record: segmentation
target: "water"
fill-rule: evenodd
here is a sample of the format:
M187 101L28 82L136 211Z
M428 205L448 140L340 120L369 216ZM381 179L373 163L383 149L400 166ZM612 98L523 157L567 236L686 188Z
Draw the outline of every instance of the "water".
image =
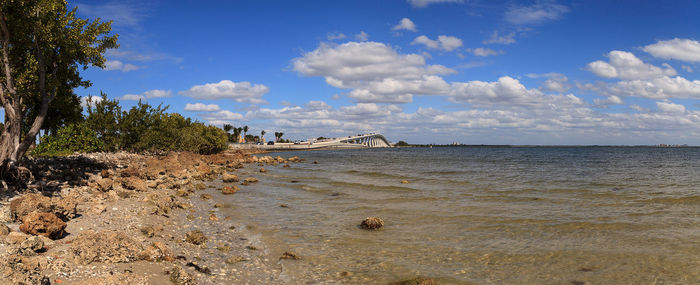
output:
M307 160L290 168L272 167L259 183L230 196L236 206L231 213L255 224L270 245L280 251L292 249L304 257L303 261L282 261L286 273L293 282L360 284L390 282L422 275L435 278L446 284L585 284L700 284L700 148L585 147L437 147L296 152L280 153L285 157L297 155ZM378 231L363 231L356 226L367 216L378 216L386 221L385 229Z

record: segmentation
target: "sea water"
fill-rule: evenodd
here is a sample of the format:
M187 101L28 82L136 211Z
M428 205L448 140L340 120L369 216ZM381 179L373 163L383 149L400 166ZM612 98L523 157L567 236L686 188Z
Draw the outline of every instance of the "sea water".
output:
M449 284L700 284L700 148L614 147L435 147L337 150L272 153L286 157L296 155L306 160L288 167L269 166L266 174L254 173L255 167L247 166L249 173L260 177L262 182L244 188L230 198L235 207L229 210L234 215L255 225L272 251L295 251L302 260L280 262L290 283L380 284L420 276L430 277ZM375 231L362 230L357 226L368 216L376 216L385 220L385 228Z

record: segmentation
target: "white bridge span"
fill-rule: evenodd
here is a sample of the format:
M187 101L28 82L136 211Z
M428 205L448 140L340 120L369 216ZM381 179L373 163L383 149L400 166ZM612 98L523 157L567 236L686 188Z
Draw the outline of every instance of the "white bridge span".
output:
M379 148L392 147L391 143L381 134L373 133L368 134L361 134L354 136L349 136L336 138L332 138L320 140L313 140L291 143L276 143L273 145L246 145L230 144L234 148L240 148L244 147L249 148L255 148L271 150L285 150L289 149L293 150L300 149L336 148Z

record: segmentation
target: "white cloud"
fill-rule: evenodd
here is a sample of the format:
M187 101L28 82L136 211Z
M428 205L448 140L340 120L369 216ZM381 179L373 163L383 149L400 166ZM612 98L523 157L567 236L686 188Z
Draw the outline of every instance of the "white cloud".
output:
M146 17L149 10L145 3L137 2L130 2L113 1L94 5L78 3L78 13L87 15L91 18L101 18L105 20L114 20L113 25L118 26L122 26L135 27L139 26L141 21Z
M553 2L545 2L543 3L539 3L529 6L520 6L514 5L507 9L504 15L504 19L505 21L515 25L534 25L539 24L560 19L562 15L570 11L569 7Z
M328 33L327 35L327 39L331 41L336 40L343 39L347 37L345 34L341 33Z
M462 46L462 40L458 38L452 36L440 35L437 40L432 40L425 35L421 35L414 39L414 41L410 44L414 45L417 44L421 44L429 48L433 49L437 49L447 51L452 51Z
M102 101L102 97L98 96L83 96L85 97L80 97L81 106L84 108L88 107L88 99L91 101L89 105L91 107L92 107L96 104L94 103L98 103Z
M202 112L210 112L219 111L220 109L219 105L213 104L208 104L198 103L190 104L192 103L187 103L184 109L185 111Z
M409 18L402 18L398 24L391 29L394 30L406 30L415 32L417 31L416 26Z
M647 79L662 76L671 76L676 75L676 70L664 63L664 68L645 63L630 52L613 50L608 54L609 62L599 61L590 62L587 66L588 70L601 77L608 78L618 78L627 80L640 79Z
M509 33L505 35L499 35L498 31L494 31L494 32L489 39L483 41L483 44L503 44L507 45L515 43L515 33L513 32Z
M611 85L604 84L596 89L593 89L605 94L609 94L627 96L643 97L656 99L677 98L689 98L700 99L700 80L689 80L679 76L673 77L663 76L647 80L641 80L621 81Z
M563 106L579 106L584 105L584 101L573 95L547 95L536 89L528 89L518 80L508 76L504 76L493 82L476 81L462 82L456 82L452 83L452 88L449 99L454 102L481 105L501 105L504 107L555 108L559 108Z
M486 57L489 56L493 56L498 55L503 53L503 51L497 51L492 49L480 47L479 48L473 49L466 49L466 51L472 53L476 56Z
M171 90L165 90L155 89L153 90L146 91L140 94L126 94L124 95L119 99L124 100L131 100L135 101L156 98L162 98L169 97L173 94Z
M359 41L367 41L369 36L366 32L362 31L361 32L355 35L354 38Z
M338 88L353 89L348 95L360 102L411 102L413 94L432 94L445 93L450 86L437 75L454 73L455 71L441 65L427 65L423 56L416 54L399 54L392 48L382 43L374 42L349 42L341 45L322 44L315 50L293 60L293 69L300 74L307 76L323 76L328 84Z
M211 100L216 99L231 99L237 102L243 102L255 104L264 103L266 102L261 97L269 91L267 86L260 84L256 84L254 85L247 81L235 82L228 80L223 80L217 83L209 83L202 85L196 85L187 90L178 92L181 95L197 99L207 99Z
M526 74L527 77L532 78L548 78L542 85L539 89L546 91L550 91L562 93L566 92L571 89L571 84L569 84L568 77L561 73L551 72L552 73L536 74Z
M661 112L668 113L685 113L686 109L683 105L673 103L669 102L656 102L657 107Z
M126 72L140 69L143 67L131 64L126 64L118 60L109 60L105 62L105 70L110 70L108 71L115 70L120 70L118 71Z
M615 105L624 104L623 100L619 97L614 95L612 95L604 99L599 99L597 98L593 100L596 105L600 107L606 107L609 105Z
M664 41L659 41L656 43L643 47L644 51L656 57L667 59L673 59L692 62L700 62L700 42L694 40L674 38L675 39Z
M236 113L226 110L219 110L221 111L209 112L201 113L199 116L203 119L209 122L209 124L216 125L221 125L229 123L239 122L245 119L242 114Z
M687 72L692 73L693 71L693 70L690 66L684 65L682 65L681 68Z
M462 0L407 0L407 2L411 4L414 7L420 8L424 8L428 6L428 5L440 3L461 3L464 1Z

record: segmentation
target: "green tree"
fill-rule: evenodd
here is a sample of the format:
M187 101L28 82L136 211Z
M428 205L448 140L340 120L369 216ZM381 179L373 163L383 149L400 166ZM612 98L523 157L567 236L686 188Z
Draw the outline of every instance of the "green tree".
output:
M264 142L264 136L266 133L266 131L265 130L261 130L261 134L260 138L261 142Z
M104 144L106 151L115 151L120 149L121 143L120 145L121 140L119 128L119 124L121 121L122 110L117 99L110 100L105 93L100 92L100 100L93 100L91 96L87 98L87 116L85 120L86 124L93 130Z
M32 1L12 0L0 1L0 38L2 70L0 74L0 100L5 112L5 128L0 138L0 171L3 176L14 167L35 140L49 112L49 104L58 97L71 96L73 88L90 86L90 82L81 78L79 70L91 66L104 67L105 59L103 55L106 49L117 47L117 35L108 35L111 29L111 22L90 21L76 17L76 10L67 10L67 1L55 0L36 0ZM28 115L33 107L36 116L30 120Z
M246 142L248 141L248 137L247 132L249 129L250 128L246 125L242 128L244 139L245 143Z
M233 142L233 140L234 140L232 135L231 132L234 128L231 124L224 124L223 126L223 130L226 132L228 139L229 142Z
M56 132L41 138L41 142L39 144L32 152L33 155L42 156L49 156L70 154L74 152L95 152L104 150L104 144L97 136L96 132L91 129L86 123L82 122L80 123L67 125Z

